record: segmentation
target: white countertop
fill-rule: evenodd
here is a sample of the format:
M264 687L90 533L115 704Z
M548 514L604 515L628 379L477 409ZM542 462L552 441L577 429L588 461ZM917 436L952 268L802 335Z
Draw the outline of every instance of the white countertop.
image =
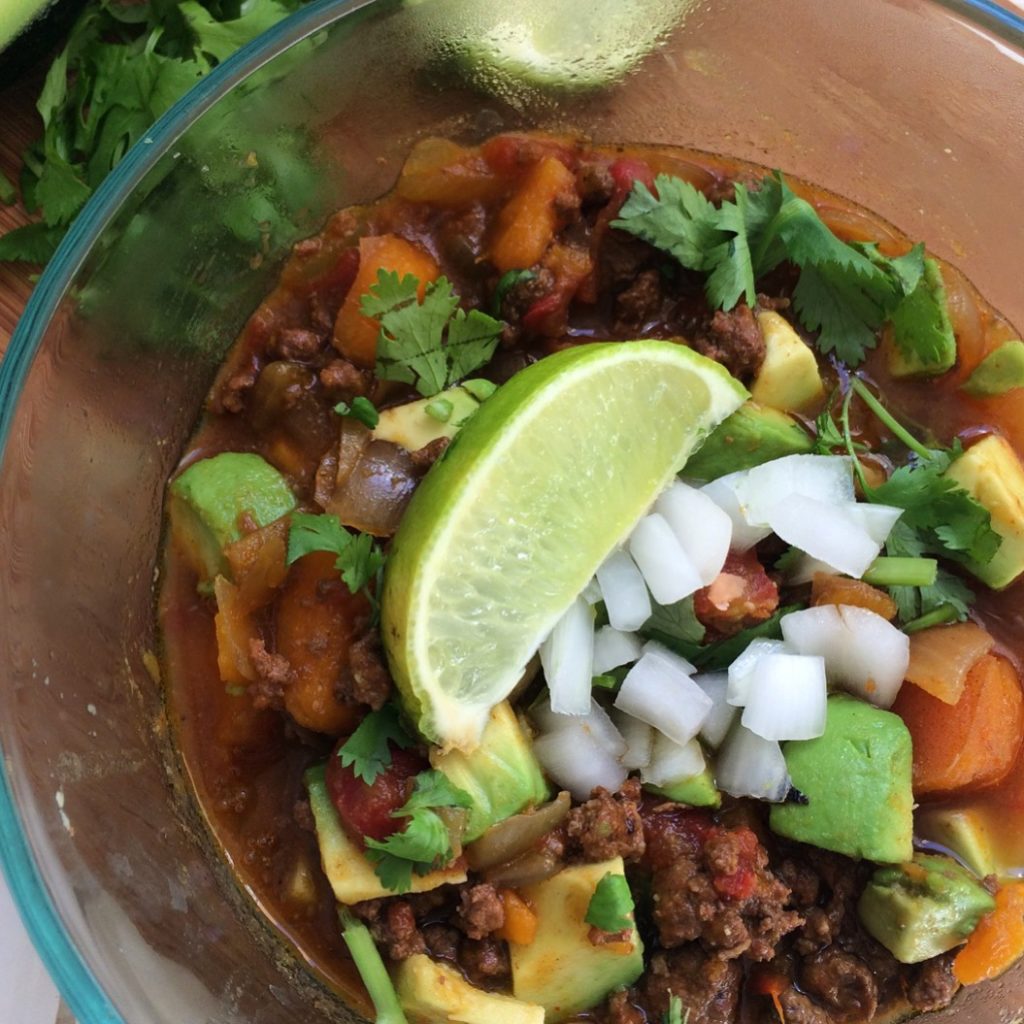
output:
M7 1024L72 1024L72 1019L66 1009L61 1013L61 1002L57 991L35 951L25 931L6 885L0 876L0 1021Z

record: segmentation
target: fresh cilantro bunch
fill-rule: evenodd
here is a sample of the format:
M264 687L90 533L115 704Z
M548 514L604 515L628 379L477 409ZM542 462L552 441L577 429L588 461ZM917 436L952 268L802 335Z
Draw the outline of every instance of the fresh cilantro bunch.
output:
M291 518L287 558L289 564L314 551L327 551L337 555L336 565L344 582L353 594L365 589L383 567L384 555L372 536L348 531L335 516L327 514L294 513Z
M377 377L413 384L424 397L432 397L470 374L490 361L503 328L502 322L478 310L464 311L449 281L444 276L426 285L422 301L418 299L420 283L413 275L398 276L397 272L381 269L376 283L362 299L361 310L365 316L379 319L380 327L376 359Z
M389 768L392 762L391 745L405 750L414 744L413 738L403 724L396 705L387 704L378 710L368 714L337 752L343 767L352 768L354 775L368 785L372 785L380 773Z
M737 182L734 199L716 207L693 184L662 173L655 180L656 195L638 181L612 226L628 232L673 255L685 268L706 273L706 297L713 308L731 309L743 298L749 306L755 304L759 279L786 261L800 271L792 302L804 328L818 333L818 348L856 367L877 343L877 331L918 288L924 272L923 245L896 259L883 256L874 245L845 243L832 233L809 203L792 192L778 171L752 190ZM904 337L914 335L914 318L905 318Z
M386 888L395 892L406 892L411 888L413 872L424 875L447 864L454 857L451 828L438 811L446 809L471 808L471 799L467 793L452 784L444 774L435 770L427 770L416 776L412 794L404 805L393 813L393 817L408 818L405 828L382 841L367 837L365 841L367 856L375 865L375 873Z
M607 933L618 933L632 928L634 920L634 902L629 885L625 876L608 871L599 881L589 903L585 918L586 923Z

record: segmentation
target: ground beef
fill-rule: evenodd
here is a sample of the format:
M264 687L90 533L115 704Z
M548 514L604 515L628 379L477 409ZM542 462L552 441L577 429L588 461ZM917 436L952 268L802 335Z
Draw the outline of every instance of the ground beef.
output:
M609 164L602 158L592 159L583 158L580 163L577 173L577 188L584 206L604 205L611 199L615 189L615 183L609 168Z
M779 1002L782 1009L785 1024L833 1024L833 1020L826 1011L813 1002L810 998L793 987L789 987L779 995ZM765 1012L765 1020L769 1020L774 1024L778 1019L775 1009L772 1007Z
M295 823L304 831L315 834L316 830L316 825L310 802L308 798L303 798L296 801L293 806L292 817Z
M723 365L734 376L742 380L751 379L759 369L765 357L765 342L759 325L752 310L743 302L730 311L717 310L698 330L691 342L693 348L707 357Z
M603 1013L599 1016L604 1024L647 1024L647 1018L643 1011L636 1005L632 1001L631 993L627 990L620 990L610 995Z
M267 708L284 709L284 690L291 681L293 674L292 669L286 658L281 655L268 652L263 640L258 638L251 638L249 642L249 654L257 679L250 689L255 707L261 710Z
M601 862L620 855L627 861L637 861L643 856L645 848L644 830L639 807L641 793L638 779L629 779L615 795L600 787L596 788L592 799L570 811L567 821L567 832L572 849L588 862Z
M458 924L470 939L483 939L504 926L505 918L504 905L495 887L487 882L464 887L460 895L460 904L457 916Z
M501 302L501 316L514 330L513 342L518 341L518 325L522 318L536 302L548 295L555 285L555 275L548 267L539 266L533 270L533 277L521 277L504 292Z
M327 395L332 399L349 401L356 396L365 395L368 389L368 381L365 373L346 359L337 358L330 361L319 373L319 380Z
M694 613L698 619L714 637L728 637L766 620L774 613L779 604L779 592L776 584L767 574L753 550L741 553L730 551L722 570L712 583L694 594Z
M663 295L661 275L655 268L641 272L633 282L615 298L613 333L619 335L637 331L656 318L662 307Z
M439 437L411 453L411 460L414 468L425 472L444 452L451 443L451 439L446 437Z
M912 970L907 986L906 993L911 1004L918 1012L930 1012L945 1008L950 1004L961 986L952 973L952 965L957 951L952 951L927 961Z
M732 1024L737 1018L743 973L738 961L709 960L698 945L694 944L673 951L655 953L641 982L640 999L651 1020L662 1021L668 1009L670 995L678 996L685 1010L689 1010L688 1024Z
M507 945L492 938L477 940L466 938L459 945L458 963L469 982L483 989L507 988L510 984L511 969Z
M357 916L366 922L375 940L390 959L398 961L426 951L423 935L419 929L410 903L404 899L386 898L354 904L352 910Z
M339 699L367 704L375 710L379 710L389 698L392 692L393 684L384 660L380 636L378 630L370 630L359 640L352 645L349 654L349 662L351 678L343 694L339 694Z
M422 929L422 933L427 950L432 959L457 963L461 935L457 929L440 923L426 924Z
M603 234L597 256L598 261L597 270L600 290L618 292L624 288L628 288L651 263L653 250L648 244L626 233L612 230Z
M309 360L317 354L326 340L326 336L310 330L301 328L284 328L276 334L272 348L272 352L282 359L291 360Z
M804 960L800 968L798 980L801 988L827 1010L830 1017L838 1024L872 1019L878 1006L878 988L871 969L858 957L831 946L812 958Z
M231 375L216 391L211 400L211 408L215 412L240 413L245 407L247 396L255 384L259 372L257 366L250 366L242 369Z

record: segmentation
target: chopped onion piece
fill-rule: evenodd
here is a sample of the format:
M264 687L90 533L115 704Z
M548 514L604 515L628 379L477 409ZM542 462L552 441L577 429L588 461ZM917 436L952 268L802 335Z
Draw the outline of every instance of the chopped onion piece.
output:
M733 722L737 709L726 701L729 677L727 672L714 672L694 676L693 681L712 699L712 707L700 730L701 739L715 750L725 738Z
M602 601L603 597L599 582L595 575L586 585L580 595L589 605L594 605Z
M712 706L712 701L676 663L665 658L657 652L646 652L630 670L623 681L615 700L616 708L651 725L680 744L684 744L697 735Z
M601 786L613 793L622 787L628 773L616 758L599 743L593 733L587 730L579 718L557 731L540 736L534 741L533 751L541 765L559 786L568 790L576 801L588 800L594 787Z
M530 716L540 732L544 734L556 733L566 728L579 726L591 735L607 751L614 757L618 758L625 754L627 747L626 741L603 707L591 696L587 713L583 715L571 715L559 713L553 710L549 702L545 701L530 710Z
M693 675L696 671L696 667L683 657L666 646L655 640L647 640L642 647L642 654L652 653L673 664L682 672L687 675Z
M615 668L637 660L641 653L641 642L635 633L620 631L609 625L601 628L596 632L594 640L593 671L595 675L604 674Z
M866 529L857 505L853 503L831 504L809 496L795 494L772 507L768 522L776 534L784 540L815 558L822 560L842 572L855 578L860 578L881 551L881 543L875 541Z
M633 631L640 628L651 616L652 608L648 591L641 573L626 550L616 549L598 569L596 575L606 608L610 624L620 631Z
M745 706L753 670L758 660L765 655L779 653L793 653L783 640L756 638L751 642L740 656L729 666L728 673L727 703L737 707Z
M747 522L752 525L771 526L771 518L776 507L798 495L831 506L853 503L855 499L852 474L852 464L849 456L831 456L800 454L775 459L749 470L746 479L737 489L737 495Z
M651 594L660 605L669 605L686 597L701 588L702 582L693 563L663 516L653 512L639 521L629 539L629 552L641 572Z
M901 508L863 502L857 503L849 510L854 517L860 520L862 526L868 535L880 546L884 544L895 524L904 512Z
M827 691L825 664L823 657L773 653L760 656L752 670L747 702L741 718L742 725L762 738L770 740L806 740L821 736L825 731Z
M549 690L553 709L562 714L586 715L591 703L592 667L594 637L593 624L593 609L581 598L577 598L555 626L550 635L541 646L539 653Z
M849 691L882 708L891 707L903 682L909 662L909 637L875 612L849 605L822 605L786 615L781 620L782 631L788 645L798 653L819 655L824 658L829 684Z
M816 574L821 573L828 575L840 575L839 570L825 562L811 557L805 553L800 552L799 556L790 572L786 573L786 582L790 584L795 585L812 582Z
M730 547L732 532L732 519L707 494L677 481L661 494L654 505L655 512L663 516L694 565L702 584L709 585L722 570Z
M613 708L613 721L619 730L626 744L626 752L619 758L622 765L628 769L632 770L645 768L650 762L656 732L650 725Z
M642 782L657 786L664 786L693 777L705 769L705 761L703 751L698 740L694 738L682 746L660 733L656 733L650 763L641 773Z
M783 801L792 786L779 742L760 737L738 723L730 733L718 751L715 768L717 787L735 797L747 796L775 802Z
M746 551L771 533L771 528L767 526L751 526L747 521L740 503L738 491L744 484L749 471L744 470L721 477L701 487L702 493L711 498L717 506L729 516L732 523L731 548L738 552Z

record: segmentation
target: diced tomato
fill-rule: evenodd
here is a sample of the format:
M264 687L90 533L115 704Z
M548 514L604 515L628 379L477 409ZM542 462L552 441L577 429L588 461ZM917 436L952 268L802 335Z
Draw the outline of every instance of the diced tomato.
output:
M527 332L548 337L560 337L565 331L569 305L575 297L581 282L587 278L592 268L588 252L583 249L555 243L544 258L543 265L554 274L554 283L550 292L532 304L522 318L522 326Z
M397 748L391 745L392 760L390 767L378 774L372 785L357 777L351 767L344 767L335 750L328 762L326 774L327 788L333 803L347 832L360 841L366 837L382 840L405 826L404 819L391 817L408 799L411 779L429 766L416 751Z
M667 867L682 855L692 856L698 852L714 827L712 819L707 812L696 810L677 804L666 803L647 797L641 809L646 843L645 860L652 869Z
M738 901L746 899L752 895L756 884L756 855L759 844L756 835L748 828L742 827L732 830L731 841L738 848L737 865L733 872L713 875L712 883L717 893L723 898ZM708 838L725 830L714 828Z
M729 636L769 618L779 606L779 595L777 586L768 576L753 550L741 553L730 552L721 572L711 584L696 593L694 599L694 611L699 621L718 636Z
M504 176L517 177L545 156L554 156L573 171L578 161L571 147L557 137L538 135L530 136L510 133L493 137L482 144L480 151L486 163L499 174Z
M654 191L654 175L650 167L645 161L634 158L623 157L616 160L610 165L609 170L614 183L619 204L632 189L635 183L640 180L649 189Z
M557 313L562 309L565 301L562 296L556 292L552 292L533 303L524 315L521 322L524 329L533 333L539 332L545 320Z

